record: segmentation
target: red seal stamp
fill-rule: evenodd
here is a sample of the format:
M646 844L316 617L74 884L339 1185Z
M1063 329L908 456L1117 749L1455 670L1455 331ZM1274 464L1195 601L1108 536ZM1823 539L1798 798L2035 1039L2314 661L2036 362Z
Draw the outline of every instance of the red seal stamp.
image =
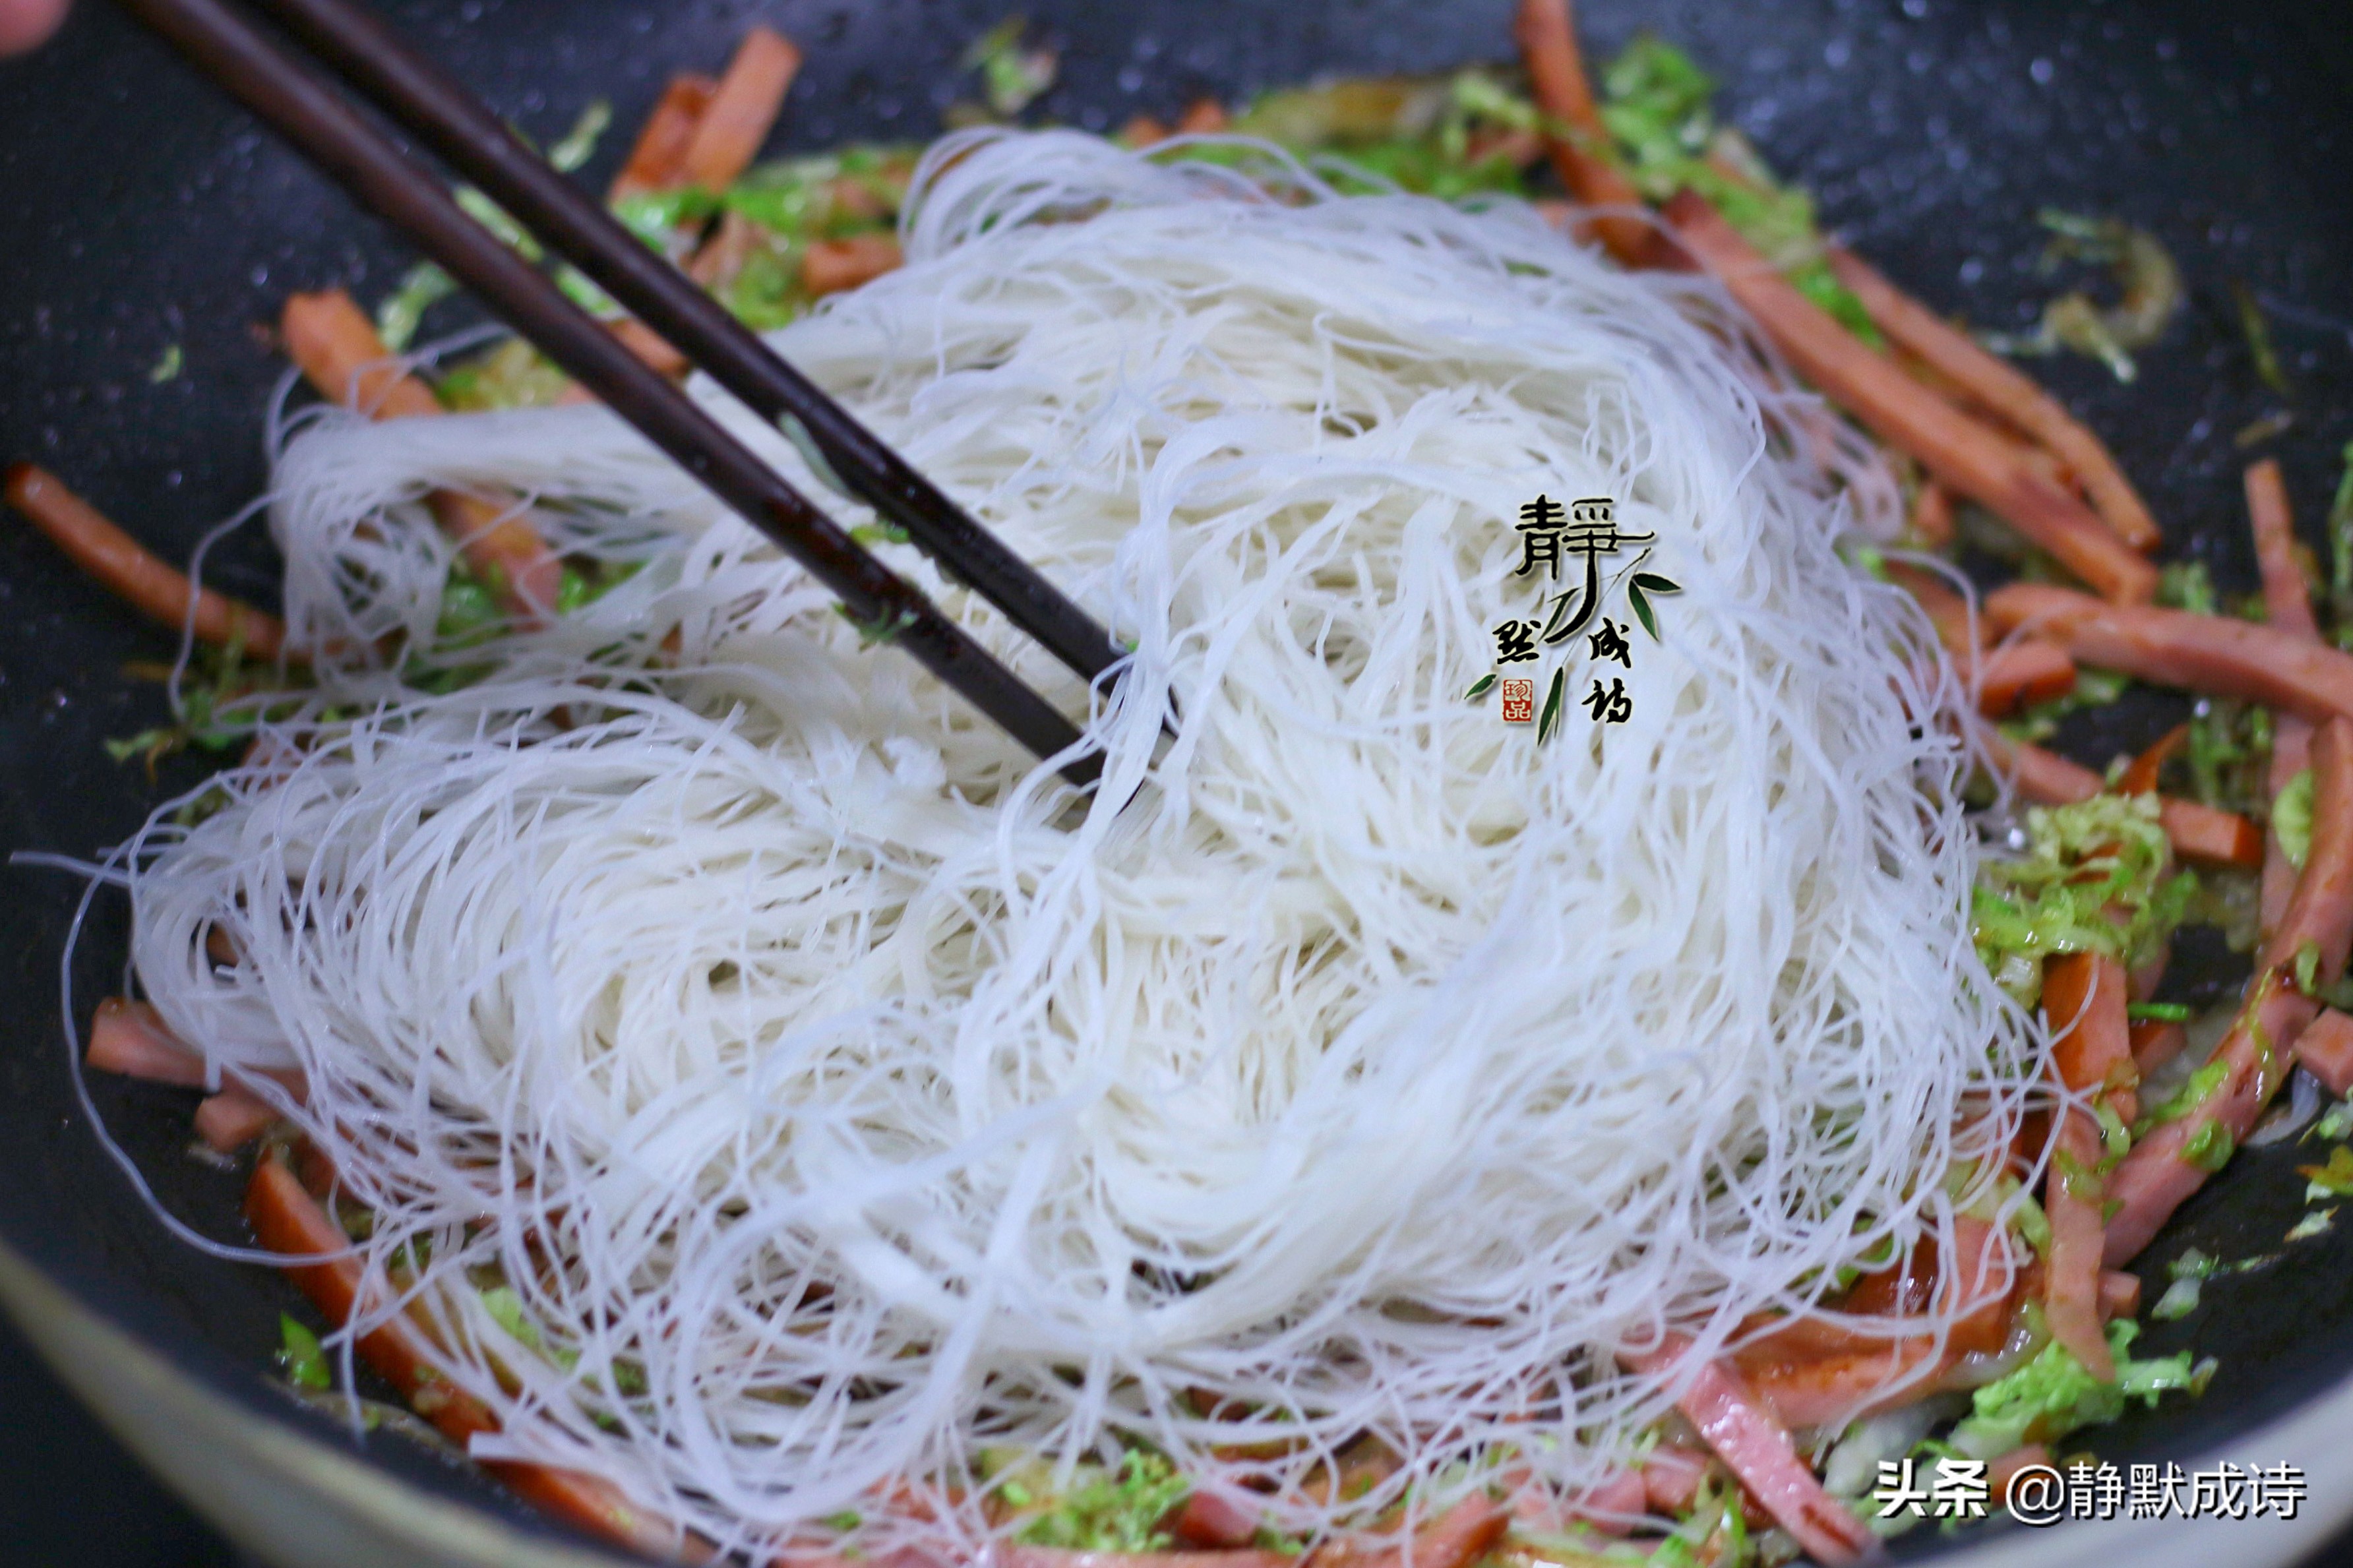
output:
M1502 715L1504 721L1514 723L1528 723L1533 721L1535 710L1535 683L1532 678L1507 678L1500 681Z

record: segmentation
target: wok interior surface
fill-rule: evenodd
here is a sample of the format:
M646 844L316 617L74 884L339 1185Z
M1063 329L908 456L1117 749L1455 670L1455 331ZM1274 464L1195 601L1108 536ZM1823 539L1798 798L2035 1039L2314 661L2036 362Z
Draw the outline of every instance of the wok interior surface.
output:
M2353 38L2317 8L2285 4L2062 5L1929 0L1586 0L1579 21L1597 63L1646 27L1683 47L1721 82L1720 113L1818 198L1825 224L1935 305L1985 327L2025 328L2058 282L2036 275L2039 207L2120 216L2158 234L2185 271L2189 306L2128 387L2084 358L2033 365L2109 442L2167 528L2168 551L2207 561L2226 594L2254 585L2238 480L2250 456L2278 455L2313 546L2353 421ZM262 489L261 412L282 372L265 329L287 291L342 283L371 301L408 265L406 251L108 7L88 5L52 49L0 71L0 461L33 458L172 559ZM269 1271L208 1258L163 1229L100 1147L74 1095L59 1026L59 962L80 889L58 872L16 868L0 907L13 1004L0 1023L0 1236L87 1302L227 1398L348 1447L351 1434L268 1381L280 1310L303 1311L294 1289ZM670 72L712 68L754 19L778 26L807 51L777 147L934 135L944 106L976 92L956 55L1011 8L1009 0L738 3L707 0L400 0L388 12L543 143L597 96L613 100L617 125L585 176L600 185ZM1029 115L1095 128L1322 75L1423 72L1512 56L1507 3L1409 0L1029 0L1032 33L1061 45L1061 77ZM121 841L159 798L195 783L207 762L175 758L150 780L101 746L165 718L160 689L124 675L125 661L170 659L174 639L137 621L12 519L0 551L0 844L83 856ZM2211 1279L2190 1317L2147 1326L2145 1353L2192 1347L2221 1361L2206 1396L2131 1414L2092 1436L2102 1459L2181 1458L2251 1430L2353 1370L2353 1217L2268 1269ZM165 1206L207 1236L243 1244L242 1174L190 1157L192 1094L93 1075L90 1096ZM2152 1300L2169 1260L2192 1245L2225 1259L2274 1251L2304 1211L2303 1148L2294 1142L2242 1154L2140 1260ZM2073 721L2059 743L2095 765L2152 739L2187 711L2186 699L2138 689L2116 708ZM2290 434L2242 454L2232 436L2282 403L2258 378L2232 301L2234 280L2263 302L2294 392ZM363 1452L431 1490L549 1531L486 1479L399 1437L376 1435ZM99 896L71 967L76 1018L122 984L128 915L119 896ZM2232 994L2246 967L2205 930L2183 940L2163 995L2204 1003ZM208 580L271 604L275 561L257 524L213 552ZM1908 1557L1953 1549L1924 1531L1898 1549ZM183 374L150 379L173 344Z

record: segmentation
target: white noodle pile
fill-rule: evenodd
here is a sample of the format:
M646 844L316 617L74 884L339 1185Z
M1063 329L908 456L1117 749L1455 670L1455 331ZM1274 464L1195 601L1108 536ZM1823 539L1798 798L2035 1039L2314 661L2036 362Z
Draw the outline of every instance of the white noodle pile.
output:
M1774 436L1803 413L1704 282L1619 273L1514 205L1473 214L1413 196L1337 198L1293 168L1277 202L1229 172L1158 165L1073 133L983 134L931 158L907 229L911 265L777 334L778 346L1137 648L1114 693L1092 700L1106 782L1086 805L894 651L863 649L820 590L597 408L302 428L284 450L274 509L293 625L327 646L332 716L227 782L231 803L191 829L150 828L135 874L137 972L170 1024L217 1061L307 1070L306 1127L376 1220L364 1251L377 1280L415 1238L432 1246L418 1296L455 1344L451 1368L505 1423L478 1451L575 1466L730 1545L779 1546L806 1521L863 1509L869 1542L981 1530L970 1501L932 1524L881 1520L877 1488L967 1484L981 1447L1018 1440L1066 1465L1141 1437L1231 1489L1206 1446L1290 1439L1271 1514L1299 1529L1332 1521L1296 1485L1362 1431L1409 1457L1382 1499L1500 1444L1567 1487L1590 1483L1665 1395L1609 1357L1675 1321L1720 1344L1745 1313L1806 1304L1837 1267L1949 1222L1956 1124L2005 1137L2033 1047L1972 955L1960 753L1924 716L1958 700L1907 600L1841 563L1833 536L1885 522L1893 496L1865 459ZM1549 745L1463 693L1492 664L1494 624L1539 613L1513 521L1534 495L1618 497L1620 526L1656 535L1662 644L1633 626L1630 670L1566 648L1571 700L1622 678L1632 718L1603 727L1575 705ZM496 668L433 698L359 657L395 629L429 639L449 552L416 502L436 485L523 495L570 548L649 564L556 628L439 659ZM1017 647L994 615L900 546L886 549L992 647ZM518 1294L539 1352L511 1339L478 1290L494 1265ZM1081 713L1089 694L1032 649L1018 667ZM1154 757L1170 697L1178 737Z

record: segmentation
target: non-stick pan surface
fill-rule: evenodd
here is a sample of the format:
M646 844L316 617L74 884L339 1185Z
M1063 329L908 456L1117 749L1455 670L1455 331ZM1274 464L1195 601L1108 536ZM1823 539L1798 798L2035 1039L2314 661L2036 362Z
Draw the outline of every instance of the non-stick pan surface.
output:
M1597 59L1647 27L1683 45L1723 82L1722 110L1818 196L1826 221L1933 303L1986 325L2025 325L2052 285L2034 274L2038 207L2120 215L2158 233L2189 277L2191 305L2130 387L2083 359L2046 365L2048 380L2098 427L2149 496L2174 548L2209 561L2226 588L2252 587L2232 435L2283 402L2260 382L2236 321L2234 281L2264 302L2293 386L2291 433L2274 442L2313 544L2353 416L2353 48L2342 7L2305 4L1966 4L1959 0L1587 0L1581 20ZM264 331L287 290L341 283L371 299L407 263L402 248L104 5L90 0L58 45L0 68L0 461L29 457L55 469L144 540L175 558L261 487L260 410L281 370ZM1422 71L1511 55L1503 0L1193 0L818 4L804 0L403 0L391 10L522 127L546 139L601 95L633 126L671 70L712 68L754 19L782 27L809 54L781 135L786 148L934 134L942 106L974 90L955 61L965 42L1016 7L1063 47L1061 80L1032 112L1094 128L1326 73ZM293 1290L268 1271L211 1260L166 1235L101 1151L71 1090L59 1026L59 960L79 889L52 871L0 871L0 1238L77 1298L225 1399L348 1447L357 1441L265 1379L280 1310L304 1310ZM0 528L0 846L85 855L123 839L162 792L191 783L204 764L174 763L155 784L101 747L163 717L158 689L124 677L126 660L168 658L173 640L140 624L14 522ZM2212 1280L2189 1319L2150 1327L2145 1344L2219 1357L2211 1390L2092 1435L2103 1458L2180 1458L2247 1432L2353 1373L2353 1218L2264 1271ZM95 1104L168 1208L210 1236L240 1241L240 1176L188 1156L189 1095L98 1078ZM2295 1146L2242 1155L2143 1260L2154 1290L2168 1259L2190 1244L2228 1258L2274 1250L2304 1208ZM541 1530L491 1483L381 1433L359 1450L428 1489ZM119 898L100 896L71 969L78 1013L121 985L126 919ZM2093 763L2154 738L2182 705L2152 693L2063 738ZM274 566L255 529L216 552L215 579L268 602ZM2170 993L2219 997L2244 967L2192 932ZM152 377L176 345L181 374Z

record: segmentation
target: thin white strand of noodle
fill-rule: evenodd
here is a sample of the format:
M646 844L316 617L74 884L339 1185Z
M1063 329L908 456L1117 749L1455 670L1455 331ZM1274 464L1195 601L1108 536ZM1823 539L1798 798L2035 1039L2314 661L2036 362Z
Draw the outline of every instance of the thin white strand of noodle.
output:
M1611 1359L1674 1324L1713 1353L1756 1311L1811 1310L1838 1270L1990 1202L1995 1161L1948 1196L1947 1173L2014 1128L2046 1043L1982 973L1966 920L1976 841L1958 796L1975 754L1958 684L1909 598L1846 567L1840 534L1889 535L1898 512L1884 468L1785 374L1704 279L1617 273L1513 203L1472 212L1399 195L1345 198L1268 149L1255 173L1155 163L1073 133L981 133L934 150L902 227L909 266L779 332L780 349L1135 647L1119 682L1090 692L910 548L879 547L972 633L1088 723L1106 779L1089 807L902 658L865 650L808 578L596 407L370 424L330 412L288 431L270 496L290 634L316 651L321 694L219 784L229 804L185 830L158 819L132 848L138 978L172 1026L222 1067L304 1070L300 1121L375 1222L359 1249L380 1300L412 1242L432 1247L406 1298L437 1326L450 1376L501 1416L476 1452L576 1468L729 1546L780 1550L816 1519L860 1510L866 1546L973 1541L982 1447L1019 1443L1062 1469L1142 1439L1289 1529L1345 1522L1303 1487L1361 1431L1408 1460L1371 1500L1442 1500L1464 1454L1511 1450L1567 1489L1601 1479L1671 1391ZM1546 749L1462 699L1503 616L1530 613L1510 520L1534 493L1609 494L1681 591L1634 639L1625 725L1570 721ZM562 549L636 568L592 605L487 648L434 645L451 548L422 512L437 488L515 498ZM815 483L786 440L702 382L693 395L797 483ZM1208 1447L1289 1442L1261 1498ZM540 1345L517 1345L470 1280L505 1278ZM873 1505L901 1478L933 1496L933 1522ZM433 667L471 673L446 696L412 683Z

